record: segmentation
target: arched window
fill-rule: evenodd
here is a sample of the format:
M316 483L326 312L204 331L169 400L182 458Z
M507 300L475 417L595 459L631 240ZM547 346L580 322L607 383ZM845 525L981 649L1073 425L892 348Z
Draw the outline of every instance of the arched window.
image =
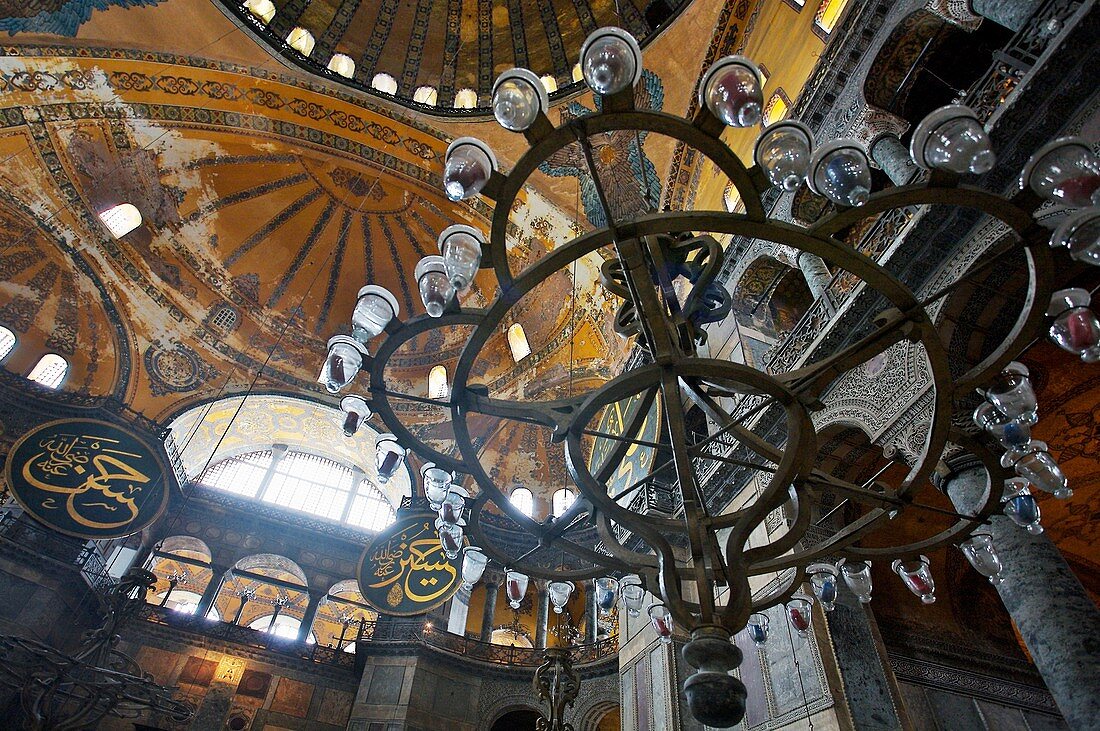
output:
M572 68L571 76L573 82L579 82L583 80L583 72L580 63L576 63Z
M337 74L346 78L353 78L355 71L355 62L349 55L338 53L332 56L327 66L329 70Z
M285 639L297 639L301 626L301 620L282 613L272 621L272 614L267 614L256 619L249 623L249 628L261 631ZM311 631L307 637L306 642L313 645L316 641Z
M3 326L0 326L0 362L13 351L17 341L16 336L13 331Z
M413 101L430 106L436 106L438 98L438 93L435 87L429 86L421 86L415 89L413 96Z
M551 74L546 74L540 79L548 94L556 92L558 88L558 85L555 77Z
M473 89L465 88L458 91L455 96L454 103L454 108L459 109L472 109L476 107L478 102L477 93Z
M531 354L531 349L523 328L519 323L514 323L507 329L507 338L509 347L514 361L518 363L521 360Z
M57 389L63 382L69 368L68 362L60 355L49 353L41 358L28 375L27 378L48 388Z
M523 487L515 487L512 491L509 497L510 502L522 513L530 518L533 514L534 504L532 492L528 489Z
M553 493L552 500L553 515L557 517L563 515L575 501L576 495L573 491L567 488L562 488Z
M814 24L814 30L821 35L827 36L832 32L840 19L849 0L822 0L815 15Z
M185 590L175 589L170 595L164 606L179 614L193 615L197 609L202 596L195 592ZM216 608L211 607L206 616L209 620L220 621L221 617ZM159 605L164 598L164 591L149 600L153 603Z
M252 15L266 25L271 21L276 13L276 8L270 0L244 0L243 7L249 11Z
M142 224L142 217L140 212L133 204L123 203L100 212L99 216L101 220L115 238L120 238L130 233Z
M770 97L763 111L761 123L765 127L786 118L790 109L790 100L781 87Z
M239 316L237 311L232 307L222 304L213 306L209 322L212 327L224 333L232 332L236 327L239 321Z
M446 367L442 365L435 365L429 373L428 382L428 397L434 399L447 399L449 396L449 391L448 376Z
M377 73L373 78L371 82L371 87L376 90L391 95L396 95L398 88L397 80L391 75L384 73Z
M392 523L395 517L394 509L378 487L348 466L321 456L290 450L277 459L274 450L261 450L222 460L208 468L198 479L198 484L290 509L372 530L380 530Z
M286 39L287 44L304 56L310 56L315 46L315 40L313 35L308 31L301 27L296 27L291 30Z

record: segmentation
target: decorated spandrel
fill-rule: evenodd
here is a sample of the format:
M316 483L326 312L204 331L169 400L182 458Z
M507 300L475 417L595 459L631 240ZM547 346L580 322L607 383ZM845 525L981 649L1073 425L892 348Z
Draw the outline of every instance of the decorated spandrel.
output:
M6 462L5 475L12 494L27 513L54 531L86 539L103 539L123 537L139 531L157 519L166 508L169 495L168 473L159 453L130 431L107 422L85 419L53 421L39 426L26 434L15 444Z
M643 394L638 394L609 405L600 420L598 430L602 433L654 444L660 440L660 410L658 401L654 400L644 420L634 435L624 434L642 406L644 398ZM609 494L618 494L649 473L654 460L655 448L635 443L630 445L615 472L607 481ZM603 466L620 441L607 437L595 437L589 462L591 470ZM635 497L631 492L625 499L627 503Z
M423 614L448 601L461 586L460 570L461 558L451 561L444 553L435 528L436 516L433 512L402 516L389 528L377 536L366 548L359 564L358 578L361 594L369 605L383 614L406 616Z

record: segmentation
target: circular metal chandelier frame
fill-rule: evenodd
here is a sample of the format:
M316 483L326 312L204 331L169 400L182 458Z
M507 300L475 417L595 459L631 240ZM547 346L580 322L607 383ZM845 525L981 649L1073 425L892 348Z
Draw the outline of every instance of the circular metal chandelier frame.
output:
M954 401L997 374L1040 331L1051 292L1053 266L1047 233L1032 218L1040 200L1028 191L1010 199L960 183L955 175L934 170L925 182L879 191L860 207L843 209L806 228L767 218L761 197L769 185L760 168L748 169L719 137L726 128L704 107L691 122L660 112L633 110L632 89L602 98L604 111L572 119L555 128L543 113L525 135L531 146L506 176L495 170L481 194L496 201L487 254L481 265L494 270L500 291L487 309L463 309L454 301L441 317L420 316L388 323L385 340L367 362L373 408L403 445L446 470L470 476L478 486L467 531L490 558L531 576L576 581L619 572L640 573L684 627L720 624L730 631L740 630L751 613L786 601L802 583L807 563L826 556L865 560L914 556L963 539L1000 508L1000 483L1011 474L979 440L951 427ZM820 361L784 374L770 375L742 364L697 357L692 335L697 333L679 310L666 273L667 239L678 232L725 234L769 241L818 256L831 265L850 272L890 302L870 334ZM550 278L589 253L613 246L641 329L637 337L655 362L629 371L588 392L565 399L529 402L489 397L488 388L469 383L476 359L516 304ZM874 491L813 469L819 441L809 413L837 377L904 340L922 345L933 379L933 414L923 452L897 489ZM894 209L925 205L971 207L1002 221L1016 236L987 251L987 262L924 301L884 267L833 236L870 217ZM747 212L662 212L614 222L589 141L590 136L622 130L653 132L686 143L711 160L736 186ZM556 151L579 143L609 224L555 248L519 273L512 272L506 247L506 231L515 200L532 173ZM539 523L516 508L484 468L466 418L476 413L544 427L563 448L567 467L583 498L554 520ZM1010 333L996 350L960 377L952 378L946 349L927 308L966 279L1015 249L1027 256L1028 293ZM983 463L990 477L983 508L974 516L955 515L952 526L919 541L888 547L862 547L854 545L908 507L918 486L926 486L950 442L965 448ZM775 467L748 464L774 473L767 487L751 503L726 515L707 515L705 495L694 470L698 444L688 445L685 411L697 405L721 430L733 437ZM660 397L667 442L656 446L672 451L682 504L680 518L632 512L608 493L607 481L622 460L642 418ZM388 362L402 345L434 328L471 327L455 368L447 401L390 392L385 381ZM490 503L539 542L527 555L546 548L569 554L590 566L550 567L510 555L496 544L477 519ZM421 441L398 417L389 399L402 398L449 409L459 456L443 453ZM642 405L603 465L593 471L585 461L584 440L603 407L640 394ZM736 418L722 407L715 393L759 395L783 409L788 433L784 447L776 447L740 422L760 409ZM811 523L813 503L823 490L832 490L870 509L817 546L799 547ZM785 534L772 543L745 550L749 535L771 512L788 504L794 515ZM576 542L567 535L589 511L606 552ZM748 578L792 569L776 590L752 600ZM642 539L653 554L630 549L616 537L616 524ZM686 537L691 556L678 559L667 533ZM727 604L717 605L713 586L729 585ZM708 264L711 275L721 263L721 251ZM684 596L683 583L695 586L694 596ZM722 548L716 532L729 529Z

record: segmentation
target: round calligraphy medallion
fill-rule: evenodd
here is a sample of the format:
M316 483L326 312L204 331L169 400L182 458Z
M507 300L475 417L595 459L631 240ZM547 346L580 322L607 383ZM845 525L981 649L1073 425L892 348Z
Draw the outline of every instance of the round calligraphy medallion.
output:
M369 605L383 614L405 616L423 614L448 601L458 590L461 584L460 571L461 559L449 560L444 553L434 525L437 516L432 512L400 516L394 524L378 535L367 545L359 564L357 576L361 594Z
M13 495L28 514L54 531L86 539L103 539L124 537L139 531L160 517L167 506L169 495L168 473L159 452L151 448L136 434L108 422L86 419L50 421L33 429L16 442L6 461L5 475Z

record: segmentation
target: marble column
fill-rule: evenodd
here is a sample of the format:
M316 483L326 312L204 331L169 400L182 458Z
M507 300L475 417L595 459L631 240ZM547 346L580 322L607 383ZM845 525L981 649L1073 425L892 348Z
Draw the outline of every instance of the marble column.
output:
M538 581L536 585L538 602L537 608L535 642L535 648L545 648L547 645L547 630L549 618L549 599L548 586L545 581Z
M1035 665L1071 729L1095 729L1100 713L1100 612L1050 539L1044 533L1034 537L1003 516L991 518L989 529L1002 564L1004 581L996 588ZM983 501L989 477L983 468L964 463L942 478L939 484L960 513L973 514ZM999 491L1003 488L998 483L992 488Z
M481 641L490 643L495 625L495 613L497 600L500 584L495 581L486 581L484 585L485 587L485 599L481 631Z
M463 584L452 599L448 615L447 627L447 631L458 636L465 636L468 619L469 608L469 604L471 597L471 588Z
M597 626L599 614L599 610L596 600L596 594L592 582L588 582L586 586L586 614L585 643L590 644L596 643L597 638Z
M879 136L870 145L869 152L871 159L880 166L895 185L906 185L916 168L911 158L907 148L895 134L887 133Z
M827 288L832 276L823 260L814 254L804 251L800 251L797 257L797 263L815 300L825 298Z
M896 680L890 667L884 661L873 619L868 610L850 591L841 588L833 611L824 613L827 624L837 668L843 682L844 704L856 729L873 731L891 731L907 727L896 701Z
M305 642L310 635L319 607L326 596L326 592L309 592L309 600L303 616L297 638L299 642ZM320 637L318 641L320 644Z
M225 566L211 565L212 577L210 581L207 585L197 605L195 612L195 616L204 617L209 613L214 604L218 594L224 582L229 569Z
M971 0L971 8L974 13L1015 31L1019 31L1042 3L1042 0Z

